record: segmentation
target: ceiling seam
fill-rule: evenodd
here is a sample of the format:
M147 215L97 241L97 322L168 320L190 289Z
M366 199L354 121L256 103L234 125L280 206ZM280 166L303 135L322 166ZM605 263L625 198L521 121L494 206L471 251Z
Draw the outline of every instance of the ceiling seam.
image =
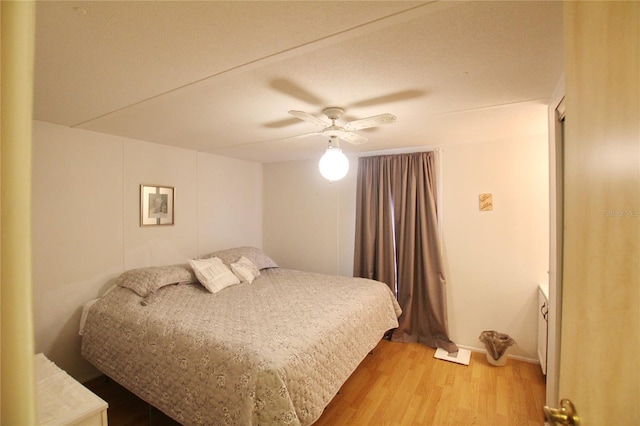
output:
M149 97L72 125L69 127L74 128L83 126L91 122L162 97L207 82L216 78L237 72L242 72L247 67L265 65L280 58L285 59L289 55L297 54L301 50L313 51L330 44L334 44L352 33L351 38L361 36L366 29L375 30L379 28L377 24L395 25L401 22L414 19L426 13L441 10L444 4L434 0L397 12L355 26L306 43L276 52L221 71L183 85ZM438 2L440 7L432 11L427 9Z

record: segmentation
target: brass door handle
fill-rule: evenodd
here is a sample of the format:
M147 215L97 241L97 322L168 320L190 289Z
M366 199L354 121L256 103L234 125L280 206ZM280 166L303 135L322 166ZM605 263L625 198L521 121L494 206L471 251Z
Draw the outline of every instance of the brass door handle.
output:
M553 425L579 425L580 421L574 406L570 400L566 399L562 399L560 402L560 408L551 408L545 405L543 408L547 421Z

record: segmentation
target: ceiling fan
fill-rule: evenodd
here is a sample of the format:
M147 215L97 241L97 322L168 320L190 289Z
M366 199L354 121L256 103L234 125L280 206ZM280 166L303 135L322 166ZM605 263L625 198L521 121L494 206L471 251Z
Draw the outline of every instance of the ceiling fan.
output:
M342 126L336 125L335 121L341 118L344 113L343 108L333 107L328 107L323 110L323 114L332 122L330 123L307 112L292 110L287 113L301 120L306 121L323 128L318 131L297 136L295 138L317 135L323 135L329 137L331 141L337 138L353 144L361 144L367 141L367 138L361 136L352 131L365 129L393 123L397 120L396 116L388 113L351 121Z
M329 137L329 145L325 153L320 160L319 164L320 174L330 181L336 181L341 179L347 174L349 167L349 161L339 147L338 140L342 140L354 144L361 144L367 141L367 138L361 136L352 131L369 128L396 122L396 116L388 113L351 121L342 126L336 125L335 121L341 118L344 113L342 108L334 107L324 108L323 112L331 122L330 124L326 121L311 114L303 111L290 110L289 114L301 120L309 122L323 128L318 131L292 137L297 138L315 135L323 135Z

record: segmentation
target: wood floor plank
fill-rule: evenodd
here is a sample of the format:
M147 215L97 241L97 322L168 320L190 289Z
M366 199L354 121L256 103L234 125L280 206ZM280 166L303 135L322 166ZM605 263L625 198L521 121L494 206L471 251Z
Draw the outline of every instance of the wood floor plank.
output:
M323 414L313 426L356 425L396 426L413 425L544 425L544 416L542 410L545 399L545 381L539 365L509 359L504 367L489 365L483 353L472 353L470 365L466 366L436 359L433 349L420 344L398 343L382 340L371 355L367 356L326 408ZM149 406L115 383L103 378L84 384L109 403L108 417L110 426L149 426Z

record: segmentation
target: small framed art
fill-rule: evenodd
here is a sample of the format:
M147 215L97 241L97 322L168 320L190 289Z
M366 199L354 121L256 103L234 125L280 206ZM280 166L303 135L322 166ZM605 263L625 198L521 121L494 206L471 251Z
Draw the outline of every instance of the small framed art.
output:
M493 203L492 194L488 193L490 194L479 194L479 210L482 211L492 211L493 209Z
M142 184L140 187L140 226L174 225L174 211L175 191L174 187L170 187L154 185L148 185Z

